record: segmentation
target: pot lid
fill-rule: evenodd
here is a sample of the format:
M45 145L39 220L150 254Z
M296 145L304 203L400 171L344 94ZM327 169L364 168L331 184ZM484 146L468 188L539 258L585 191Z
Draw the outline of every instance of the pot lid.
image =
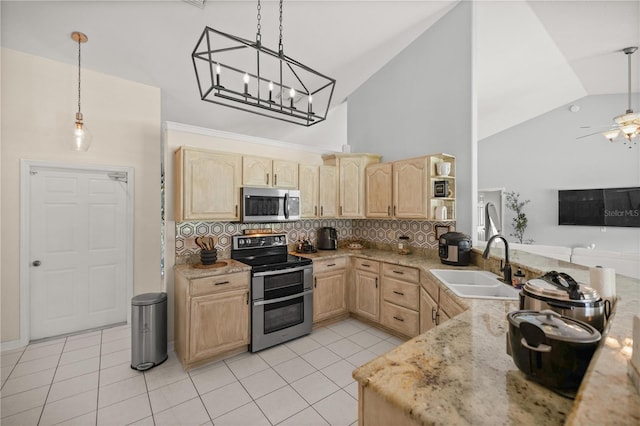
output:
M541 277L530 280L525 284L524 289L528 292L539 296L551 298L558 300L569 301L577 301L594 302L600 299L600 295L593 288L578 284L574 279L567 274L551 271Z
M547 337L551 339L574 343L592 343L597 342L601 339L601 335L598 330L586 323L563 316L554 311L548 310L538 311L522 310L510 312L507 316L510 323L519 328L522 323L529 323L534 325L541 329Z

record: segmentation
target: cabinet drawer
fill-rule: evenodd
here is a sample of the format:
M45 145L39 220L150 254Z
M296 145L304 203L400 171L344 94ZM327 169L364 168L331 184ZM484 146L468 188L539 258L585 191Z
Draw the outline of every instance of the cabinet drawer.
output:
M394 278L384 277L383 280L383 298L387 301L414 310L419 310L419 285L398 280Z
M419 270L414 268L391 264L387 263L383 263L383 275L389 276L407 281L418 283L419 281Z
M454 296L451 296L446 290L442 289L440 292L439 301L440 308L444 311L449 318L454 317L465 310L455 301Z
M340 258L335 258L320 260L313 260L313 273L316 274L330 271L338 269L342 269L346 268L346 260L345 256Z
M354 261L354 267L361 270L370 271L374 273L379 273L379 266L381 264L377 261L373 261L368 259L362 258L355 258Z
M419 312L412 310L384 301L382 309L382 324L407 336L412 337L419 334Z
M190 282L190 292L191 296L201 295L215 292L242 289L248 289L249 285L249 272L239 272L237 273L233 273L193 279Z

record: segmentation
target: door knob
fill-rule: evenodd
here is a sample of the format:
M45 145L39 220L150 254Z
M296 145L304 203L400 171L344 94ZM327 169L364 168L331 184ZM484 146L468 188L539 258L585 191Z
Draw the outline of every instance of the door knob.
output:
M41 261L37 260L36 260L32 262L32 266L37 267L41 265Z

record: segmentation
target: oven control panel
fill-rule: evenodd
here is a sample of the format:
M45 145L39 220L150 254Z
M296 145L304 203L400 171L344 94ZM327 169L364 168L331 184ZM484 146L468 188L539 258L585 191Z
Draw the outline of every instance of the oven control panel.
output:
M262 234L263 235L238 235L232 237L233 246L233 250L246 249L264 247L268 247L287 246L286 234L270 234L266 235Z

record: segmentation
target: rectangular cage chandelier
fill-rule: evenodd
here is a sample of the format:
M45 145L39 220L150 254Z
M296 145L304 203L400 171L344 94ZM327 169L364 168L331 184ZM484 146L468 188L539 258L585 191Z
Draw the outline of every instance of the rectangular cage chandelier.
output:
M206 26L192 53L192 59L201 99L205 101L309 127L325 120L327 116L336 81L285 55L283 51L282 36L282 0L280 0L280 39L278 52L265 47L261 44L260 21L260 1L258 1L258 20L256 40L252 41L211 28Z

